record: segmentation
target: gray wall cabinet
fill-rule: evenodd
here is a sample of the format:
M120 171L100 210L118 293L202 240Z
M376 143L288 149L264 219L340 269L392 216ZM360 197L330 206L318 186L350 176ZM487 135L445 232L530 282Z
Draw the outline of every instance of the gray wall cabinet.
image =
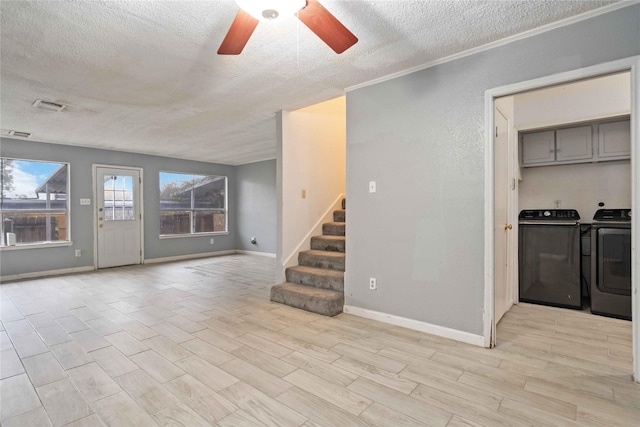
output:
M521 151L521 164L525 167L591 162L630 159L630 120L612 122L596 122L592 124L567 128L526 133L522 134L520 147Z

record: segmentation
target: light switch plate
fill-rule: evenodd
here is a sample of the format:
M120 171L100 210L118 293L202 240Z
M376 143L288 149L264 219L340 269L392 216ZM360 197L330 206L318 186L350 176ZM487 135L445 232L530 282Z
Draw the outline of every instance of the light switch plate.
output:
M80 205L91 205L91 199L87 198L81 198L80 201Z

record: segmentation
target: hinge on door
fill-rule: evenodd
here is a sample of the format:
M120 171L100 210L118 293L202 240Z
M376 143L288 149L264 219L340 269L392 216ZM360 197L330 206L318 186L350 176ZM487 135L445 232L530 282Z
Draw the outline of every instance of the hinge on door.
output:
M139 177L139 182L141 185L141 177Z
M498 128L496 125L495 130L495 137L498 137Z

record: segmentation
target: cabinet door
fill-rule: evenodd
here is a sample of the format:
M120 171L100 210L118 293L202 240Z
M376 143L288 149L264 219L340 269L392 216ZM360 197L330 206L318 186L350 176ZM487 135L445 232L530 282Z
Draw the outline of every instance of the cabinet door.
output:
M622 121L620 122L604 123L599 125L599 139L598 154L599 158L630 158L630 121Z
M592 146L592 126L582 126L577 128L561 129L556 131L556 161L560 162L591 159L593 155Z
M555 144L554 131L547 131L543 132L539 132L524 134L522 138L522 166L541 164L542 163L552 163L555 159Z

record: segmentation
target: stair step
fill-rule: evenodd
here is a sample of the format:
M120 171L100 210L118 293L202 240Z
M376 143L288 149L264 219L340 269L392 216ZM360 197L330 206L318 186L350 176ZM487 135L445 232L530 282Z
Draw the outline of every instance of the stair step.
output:
M345 227L346 223L342 222L329 222L323 224L323 235L345 236Z
M345 222L346 220L346 210L342 209L340 210L335 210L333 213L333 218L334 222Z
M311 239L311 249L316 250L338 252L345 252L346 244L346 238L343 236L324 235L322 236L313 236Z
M279 285L276 285L271 288L271 301L280 303L315 313L327 316L334 316L343 312L344 300L344 296L343 292L339 292L286 282Z
M342 252L334 252L314 250L309 250L307 251L303 251L299 253L298 262L299 265L304 266L334 270L345 272L345 264L346 254Z
M331 270L302 266L294 266L286 269L285 274L287 282L336 291L342 292L344 289L344 273L340 271Z

